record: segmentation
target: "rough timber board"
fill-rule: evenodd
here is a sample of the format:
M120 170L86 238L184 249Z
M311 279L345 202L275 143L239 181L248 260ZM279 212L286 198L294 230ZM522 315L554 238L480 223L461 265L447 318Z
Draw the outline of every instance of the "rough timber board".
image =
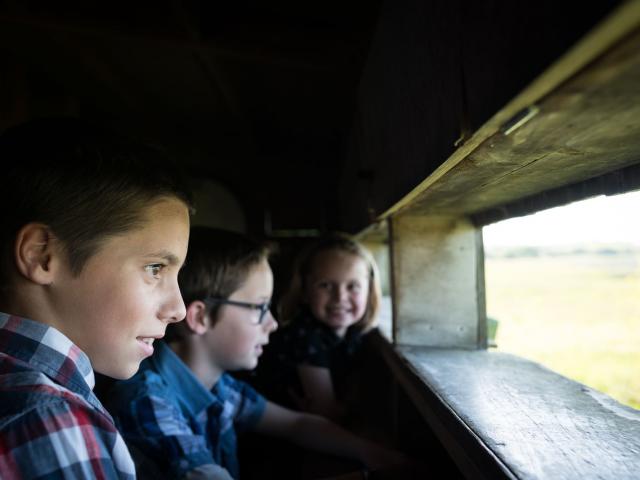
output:
M484 318L484 311L480 312L478 284L485 279L478 275L478 236L475 227L465 218L439 216L417 216L401 214L393 217L391 251L393 297L394 339L398 344L475 348L484 344L479 326L480 318Z
M640 0L633 0L625 4L482 127L439 168L404 198L379 218L385 218L403 209L452 214L470 214L538 192L589 178L640 162L639 148L640 144L640 83L639 79L640 57ZM536 104L541 108L540 114L506 137L499 128L523 108Z
M529 195L607 173L640 162L640 31L621 46L607 55L582 74L568 82L537 105L540 111L532 120L508 135L498 132L467 157L444 178L425 191L414 207L422 211L431 211L470 214Z
M559 375L535 363L509 354L487 351L470 351L401 346L395 349L414 369L423 382L453 410L457 416L517 479L536 479L561 478L566 480L599 479L637 479L640 471L640 412L620 404L608 396Z

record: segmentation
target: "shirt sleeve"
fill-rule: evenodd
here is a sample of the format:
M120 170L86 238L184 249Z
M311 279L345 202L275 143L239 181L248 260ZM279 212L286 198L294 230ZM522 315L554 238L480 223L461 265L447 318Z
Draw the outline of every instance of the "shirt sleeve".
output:
M28 411L21 414L8 425L3 425L0 446L0 472L11 473L12 478L78 478L135 479L134 464L123 440L109 417L79 401L58 398L36 404Z
M133 457L139 469L140 477L145 477L146 466L154 466L161 470L163 474L170 478L182 478L191 471L207 465L218 468L204 434L184 416L176 402L172 392L157 387L140 394L132 396L125 402L120 401L117 411L113 411L117 423L126 441L131 447Z
M182 480L233 480L233 479L227 470L217 465L207 464L196 468L186 473Z
M254 428L262 417L266 407L266 402L265 398L245 382L233 378L227 374L224 375L225 387L227 390L228 400L235 406L234 423L237 430L250 430Z

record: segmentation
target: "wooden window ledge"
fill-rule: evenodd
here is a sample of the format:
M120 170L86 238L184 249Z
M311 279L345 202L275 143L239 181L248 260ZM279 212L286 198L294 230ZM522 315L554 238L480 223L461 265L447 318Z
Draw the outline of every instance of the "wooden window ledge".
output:
M640 479L640 411L624 406L606 395L560 375L534 362L512 355L493 351L444 349L409 346L393 346L380 336L379 345L396 379L452 457L463 474L468 478L567 479Z

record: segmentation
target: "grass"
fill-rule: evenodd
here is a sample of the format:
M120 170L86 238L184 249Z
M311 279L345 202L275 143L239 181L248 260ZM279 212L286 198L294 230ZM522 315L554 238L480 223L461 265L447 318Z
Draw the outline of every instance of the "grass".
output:
M589 254L552 256L504 258L487 258L485 267L487 300L487 314L499 321L496 338L498 350L509 352L534 360L564 375L610 395L621 403L640 410L640 253L625 253L616 255Z

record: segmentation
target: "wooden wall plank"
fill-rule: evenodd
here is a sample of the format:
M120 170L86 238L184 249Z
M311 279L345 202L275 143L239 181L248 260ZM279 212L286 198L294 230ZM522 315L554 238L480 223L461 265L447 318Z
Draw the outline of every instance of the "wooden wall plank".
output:
M478 237L475 227L465 218L438 216L400 215L392 218L391 260L393 280L394 341L400 344L476 348L486 346L479 323L485 320L483 297L483 275L478 275L479 259Z

